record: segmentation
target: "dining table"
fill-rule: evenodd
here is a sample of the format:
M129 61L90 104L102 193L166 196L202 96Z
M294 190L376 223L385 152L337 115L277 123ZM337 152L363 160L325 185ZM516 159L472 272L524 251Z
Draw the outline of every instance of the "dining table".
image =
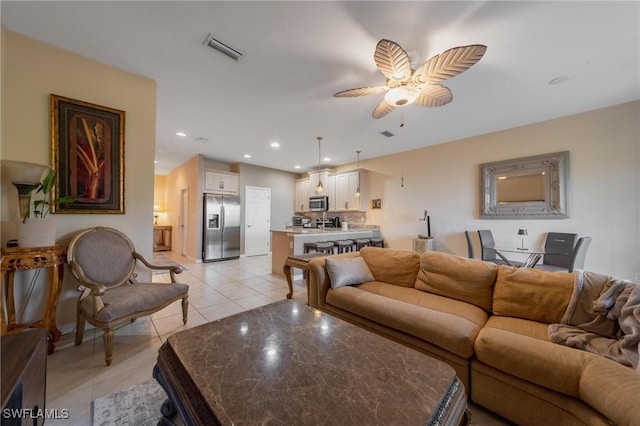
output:
M524 268L534 268L539 261L543 255L547 254L556 255L564 253L549 252L545 252L544 248L494 248L496 255L502 259L507 265L512 266L518 266ZM526 260L521 265L517 265L513 263L515 261L508 259L504 253L513 253L526 254L527 256Z

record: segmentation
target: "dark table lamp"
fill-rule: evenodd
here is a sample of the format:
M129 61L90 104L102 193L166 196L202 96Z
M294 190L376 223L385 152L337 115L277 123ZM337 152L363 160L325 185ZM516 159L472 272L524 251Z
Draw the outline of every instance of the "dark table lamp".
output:
M525 236L528 235L527 229L525 228L520 228L518 231L518 235L521 236L521 247L520 247L517 249L524 250L528 250L526 249L524 244Z

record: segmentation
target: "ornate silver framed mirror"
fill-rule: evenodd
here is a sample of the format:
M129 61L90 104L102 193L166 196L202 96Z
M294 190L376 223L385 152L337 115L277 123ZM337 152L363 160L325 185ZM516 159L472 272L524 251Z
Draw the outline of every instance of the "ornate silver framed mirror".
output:
M480 169L481 174L480 179L480 219L559 219L568 217L567 204L568 173L569 163L569 151L561 152L481 164Z

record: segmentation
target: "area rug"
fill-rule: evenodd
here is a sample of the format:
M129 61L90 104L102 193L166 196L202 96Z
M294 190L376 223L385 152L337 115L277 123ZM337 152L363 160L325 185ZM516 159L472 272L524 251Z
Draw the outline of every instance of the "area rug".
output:
M154 254L151 263L155 265L163 266L172 265L180 266L183 271L187 271L188 269L182 265L167 257L163 254ZM153 275L166 274L170 272L167 270L153 270Z
M123 426L128 425L137 426L150 425L148 426L156 425L161 417L160 408L162 404L167 398L166 394L154 378L129 388L95 400L91 404L92 413L91 416L92 425L97 426L103 426L114 425Z

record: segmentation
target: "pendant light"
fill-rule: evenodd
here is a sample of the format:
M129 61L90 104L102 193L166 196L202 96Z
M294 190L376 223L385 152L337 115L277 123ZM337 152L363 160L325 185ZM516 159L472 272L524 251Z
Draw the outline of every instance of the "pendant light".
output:
M320 148L322 137L317 137L318 143L318 183L316 187L316 193L320 194L321 193L323 192L324 188L320 178L321 158L321 146Z
M358 150L356 151L357 155L357 162L358 180L358 184L354 195L356 196L354 197L360 197L361 193L360 192L360 175L359 160L359 156L361 152L362 151Z

